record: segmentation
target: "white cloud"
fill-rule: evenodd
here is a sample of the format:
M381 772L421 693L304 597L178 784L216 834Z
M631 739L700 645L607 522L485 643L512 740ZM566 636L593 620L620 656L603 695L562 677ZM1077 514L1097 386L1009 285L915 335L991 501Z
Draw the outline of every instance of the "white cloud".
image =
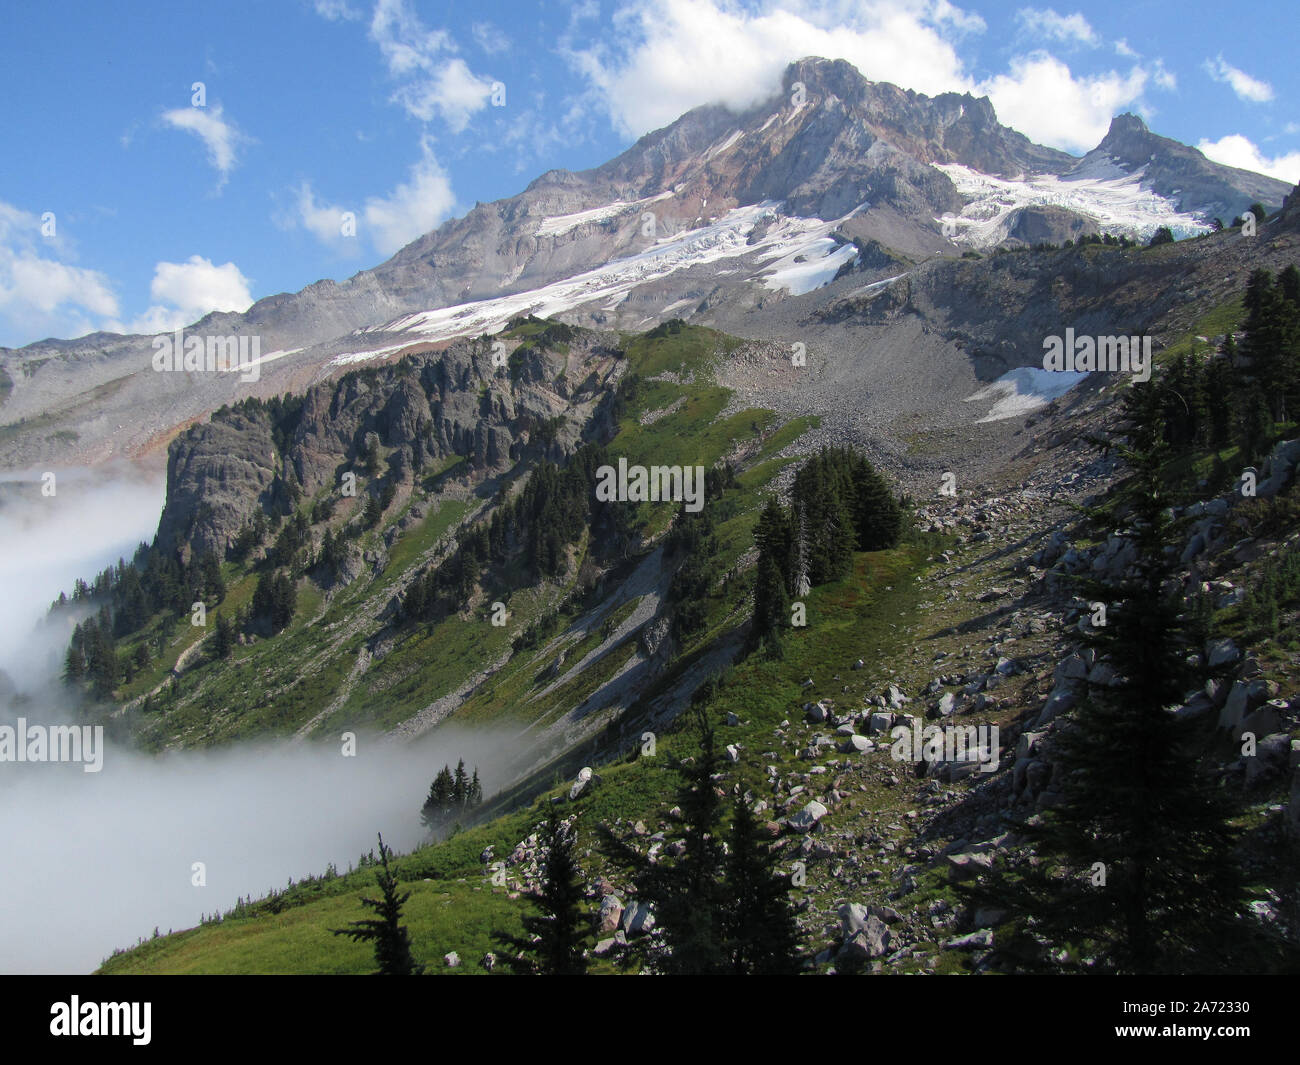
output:
M104 327L101 319L118 314L118 300L107 277L98 271L82 268L46 255L50 250L67 254L70 250L64 241L42 238L40 217L0 201L0 325L5 331L4 343L16 346L49 336L77 337Z
M507 51L511 46L511 42L504 32L489 21L474 23L471 28L472 35L479 48L487 54L492 55Z
M433 69L439 56L446 51L454 51L454 42L445 30L429 31L421 22L406 0L377 0L369 30L370 37L379 47L390 74L398 78L416 71Z
M1140 53L1136 52L1128 43L1126 39L1120 39L1114 43L1114 49L1117 54L1125 58L1140 58Z
M1266 157L1251 140L1240 134L1231 134L1214 141L1203 139L1196 145L1207 157L1219 163L1267 175L1292 184L1300 183L1300 151L1294 151L1272 157Z
M1059 14L1053 9L1021 8L1017 14L1018 20L1031 32L1047 39L1068 44L1080 44L1095 48L1102 42L1083 14L1078 12L1067 16Z
M810 55L847 59L869 80L888 82L929 95L950 91L990 95L1000 120L1039 142L1070 151L1087 151L1099 143L1116 111L1140 106L1139 97L1148 85L1171 91L1177 82L1161 63L1134 66L1130 71L1075 75L1066 63L1041 50L1014 57L1007 71L979 82L969 74L953 43L960 34L984 29L983 21L943 0L874 0L853 4L840 0L788 0L781 8L745 9L727 0L630 0L614 14L613 33L597 36L572 21L560 51L589 84L589 95L623 135L637 136L670 123L688 109L712 102L740 111L777 94L782 72L791 61ZM1082 16L1026 9L1022 17L1047 33L1077 43L1100 44L1100 39Z
M1010 73L996 76L981 84L980 89L990 97L1000 120L1037 142L1072 151L1086 151L1096 146L1105 135L1112 117L1135 101L1141 94L1149 75L1142 67L1134 67L1126 77L1114 71L1083 77L1074 76L1067 65L1046 52L1013 58Z
M433 155L426 140L422 145L423 158L412 167L407 181L399 185L387 196L367 198L362 217L371 241L380 253L391 255L416 238L433 229L453 211L456 201L447 175Z
M233 124L225 119L220 105L216 104L209 107L185 107L164 112L162 119L168 126L194 134L204 143L211 164L220 174L219 187L224 184L235 164L239 145L248 140Z
M949 25L958 33L980 33L987 29L987 25L981 16L973 12L968 12L956 7L947 0L933 0L928 11L930 20L936 25Z
M317 14L330 21L354 21L361 18L361 13L354 9L344 0L314 0L314 8Z
M450 215L456 205L449 178L434 156L427 138L422 143L422 158L411 167L408 178L385 196L370 196L360 211L355 213L356 237L367 238L379 254L390 255L415 239L433 229ZM337 251L359 248L359 242L342 235L344 207L319 200L310 184L305 181L296 188L294 208L276 219L285 229L300 226Z
M1177 87L1177 79L1175 74L1166 68L1162 59L1156 59L1151 74L1153 82L1158 88L1168 91L1174 91Z
M323 243L341 247L352 239L343 235L346 207L318 201L309 182L303 181L297 188L295 196L295 207L293 213L281 222L287 227L301 225ZM357 221L353 212L353 222Z
M455 56L457 44L445 30L430 30L421 21L407 0L377 0L370 26L369 35L378 46L390 76L401 83L391 97L413 117L427 123L437 115L455 132L462 132L474 113L487 106L494 84L492 79L475 74L462 58Z
M493 89L493 81L476 76L462 59L454 58L441 65L429 78L411 82L397 91L395 97L411 115L425 122L431 121L435 114L441 117L454 133L463 131L473 114L487 106Z
M126 327L124 331L149 334L169 331L191 324L212 311L244 312L253 303L249 279L244 276L232 261L219 266L196 254L183 263L161 261L156 264L150 291L153 303L146 312Z
M1251 102L1268 102L1274 98L1274 91L1269 83L1259 80L1226 62L1221 54L1214 60L1205 60L1204 68L1214 80L1227 84L1240 99Z
M813 55L849 60L870 80L891 82L929 94L970 88L971 82L945 32L978 30L983 24L947 2L927 3L916 0L872 0L852 5L793 2L784 10L746 11L724 0L632 0L614 16L614 34L595 37L575 30L563 51L572 65L588 80L599 103L622 134L636 136L668 124L690 108L713 101L739 111L779 93L781 73L791 61Z

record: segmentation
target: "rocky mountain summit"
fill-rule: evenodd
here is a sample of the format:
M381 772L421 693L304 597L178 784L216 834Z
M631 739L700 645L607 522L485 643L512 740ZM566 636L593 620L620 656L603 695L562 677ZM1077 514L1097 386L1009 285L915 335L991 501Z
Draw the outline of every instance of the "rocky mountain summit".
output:
M695 109L602 166L578 173L551 170L516 196L483 205L421 237L375 268L259 300L244 314L214 313L187 327L193 336L259 336L263 356L253 383L233 373L153 373L151 338L97 334L0 351L0 367L11 386L0 393L0 457L10 467L157 454L178 430L227 403L301 390L356 363L391 358L415 344L495 332L520 314L537 313L605 328L642 329L672 317L712 323L801 296L817 303L830 295L824 287L846 269L868 283L906 272L916 263L995 242L1011 247L1104 231L1143 234L1165 219L1185 228L1230 219L1257 200L1274 209L1288 191L1281 182L1212 163L1196 150L1153 134L1134 115L1119 116L1099 147L1081 159L1037 145L998 122L988 99L950 93L932 98L868 79L845 62L811 58L790 64L779 96L740 115L715 106ZM1142 210L1115 214L1114 187L1118 181Z

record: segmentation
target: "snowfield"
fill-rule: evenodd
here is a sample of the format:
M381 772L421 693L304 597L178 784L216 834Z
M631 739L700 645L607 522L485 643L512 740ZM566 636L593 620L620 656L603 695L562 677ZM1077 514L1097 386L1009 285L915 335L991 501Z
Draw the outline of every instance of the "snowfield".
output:
M499 332L514 318L529 315L549 317L582 305L599 302L606 310L618 306L634 288L693 266L748 256L763 264L753 275L773 289L783 288L800 295L832 280L839 267L857 253L852 245L839 246L826 235L842 223L843 218L830 221L779 214L780 203L768 202L734 209L712 222L679 234L659 238L642 252L615 260L593 270L522 293L405 315L382 325L356 331L355 336L382 335L389 343L334 355L329 361L331 365L355 364L400 351L410 345ZM759 222L769 223L765 234L750 245L748 239ZM595 210L625 210L628 204ZM392 341L393 334L403 335L399 342Z
M841 266L855 258L858 249L852 244L842 245L826 237L820 237L803 247L784 256L766 273L765 284L770 289L787 288L793 295L802 295L832 281Z
M998 179L958 164L932 164L953 181L959 193L968 200L960 215L950 220L958 227L954 241L978 247L994 246L1006 238L1011 214L1026 206L1058 206L1092 218L1103 232L1126 233L1146 241L1160 226L1168 226L1177 239L1209 232L1210 227L1190 214L1180 213L1171 202L1141 185L1143 170L1128 173L1107 159L1097 158L1064 177L1041 175L1015 180Z
M988 414L977 420L977 423L993 422L1022 415L1044 406L1068 391L1089 375L1085 372L1051 371L1035 367L1020 367L1004 374L989 385L966 398L966 402L995 401Z

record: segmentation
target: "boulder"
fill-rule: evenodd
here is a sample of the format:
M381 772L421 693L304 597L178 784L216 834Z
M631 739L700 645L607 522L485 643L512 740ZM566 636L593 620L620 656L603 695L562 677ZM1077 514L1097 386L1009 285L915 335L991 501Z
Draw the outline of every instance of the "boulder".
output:
M951 854L946 856L951 880L957 881L972 878L992 868L994 856L990 853L977 853L966 852L958 854Z
M1213 670L1236 662L1240 657L1240 651L1234 641L1230 639L1211 640L1206 646L1207 665Z
M625 907L621 899L614 895L610 894L602 898L600 906L597 931L601 934L611 934L620 926Z
M988 929L982 929L978 931L951 939L945 943L945 949L960 950L989 949L993 946L994 939L993 932Z
M1266 736L1257 742L1255 755L1246 759L1246 785L1250 786L1258 782L1277 776L1286 770L1290 749L1290 737L1282 732Z
M795 832L804 833L812 830L828 812L827 808L820 802L813 799L787 821L789 825Z
M874 712L870 715L869 722L868 731L870 735L875 735L887 731L893 726L894 716L892 713L882 712Z
M646 903L634 899L629 902L623 912L621 922L621 930L628 936L647 934L654 928L655 920L650 906Z
M1058 687L1050 694L1034 724L1035 729L1040 729L1060 715L1073 708L1078 703L1078 696L1073 689L1065 687Z
M839 907L837 913L841 923L841 933L843 938L848 939L858 932L865 931L869 910L867 906L859 903L846 903Z
M1220 712L1218 723L1218 728L1231 730L1239 736L1241 720L1251 711L1267 700L1270 695L1268 684L1262 677L1250 681L1239 680L1234 683Z
M1240 723L1240 734L1251 732L1257 739L1282 730L1284 717L1288 712L1288 704L1282 699L1272 699L1245 716Z

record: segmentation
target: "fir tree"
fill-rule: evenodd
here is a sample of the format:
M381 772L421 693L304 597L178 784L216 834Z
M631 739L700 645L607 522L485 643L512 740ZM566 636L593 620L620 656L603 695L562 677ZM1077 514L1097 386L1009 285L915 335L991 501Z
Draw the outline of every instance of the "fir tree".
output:
M466 772L463 758L458 760L458 764L454 773L451 800L454 807L458 810L462 810L466 807L469 791L469 782Z
M782 658L784 653L782 633L790 618L790 605L786 592L785 583L774 561L765 554L761 554L758 562L752 627L750 638L751 647L762 650L771 658Z
M235 644L234 626L224 614L218 613L216 619L213 640L213 655L218 660L222 660L230 656Z
M1059 802L1022 828L1036 861L1017 861L971 894L1019 913L1021 930L1006 954L1026 968L1074 968L1089 972L1162 973L1205 971L1240 956L1245 902L1240 871L1232 853L1236 836L1228 821L1233 811L1200 766L1186 725L1167 712L1189 689L1187 658L1192 650L1173 573L1177 555L1165 549L1175 543L1163 468L1168 452L1158 418L1135 419L1123 452L1134 472L1126 494L1131 501L1131 535L1138 550L1137 576L1089 588L1091 599L1111 604L1105 624L1090 641L1117 674L1111 685L1093 685L1078 708L1057 727L1051 752L1062 771ZM1051 956L1063 946L1075 952L1063 963ZM1129 410L1142 410L1147 403L1138 395Z
M493 938L508 949L507 963L515 973L534 975L585 975L588 968L584 947L592 932L592 920L584 913L585 881L576 861L574 828L563 825L556 806L552 804L539 836L543 853L541 887L525 895L537 912L522 917L525 934L522 938L497 931Z
M449 767L445 765L431 784L428 796L421 810L421 819L426 828L434 831L445 822L453 808L452 803L453 781Z
M682 812L685 853L674 862L651 863L629 844L617 839L607 827L602 827L602 843L610 859L634 873L637 898L648 903L662 932L662 944L645 947L648 962L658 971L668 974L722 974L730 971L727 949L727 915L732 906L724 882L724 857L719 832L722 804L712 779L721 769L721 761L704 708L695 705L691 711L699 743L699 754L692 761L686 760L678 767L681 780L676 797Z
M401 923L401 908L410 898L411 892L398 893L398 880L389 867L389 852L379 834L379 846L381 870L376 872L376 878L382 897L378 899L363 897L361 903L378 916L353 922L345 929L329 929L333 934L346 936L355 942L373 942L379 975L421 975L425 966L415 964L411 954L409 931Z
M732 904L727 916L725 933L726 951L732 972L739 975L780 975L797 973L800 966L798 954L799 934L794 912L789 900L790 877L779 870L779 855L758 835L758 827L752 811L746 802L739 800L735 804L725 863L725 892Z

